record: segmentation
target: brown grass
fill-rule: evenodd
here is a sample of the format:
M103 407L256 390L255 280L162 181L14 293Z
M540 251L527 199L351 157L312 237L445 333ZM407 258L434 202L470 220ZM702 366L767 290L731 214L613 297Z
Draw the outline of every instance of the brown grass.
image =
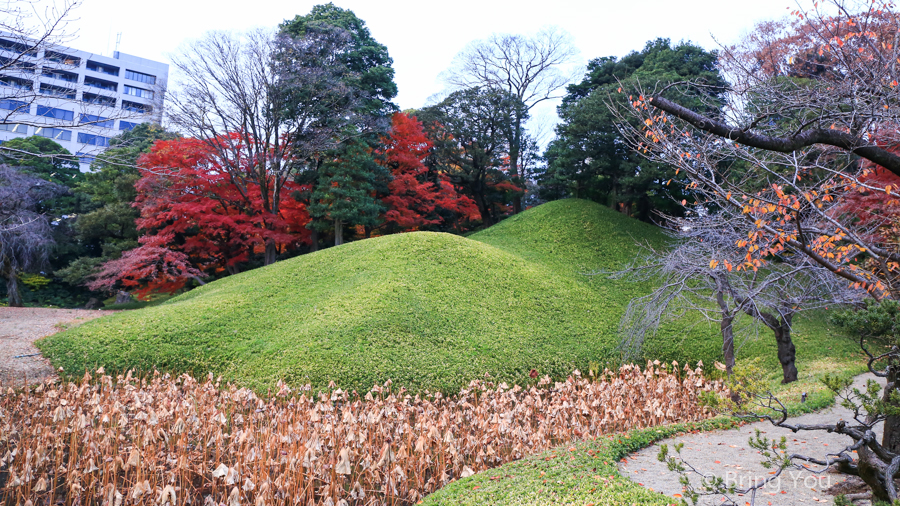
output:
M293 391L283 384L267 401L246 389L220 385L210 377L202 383L187 375L176 378L158 374L145 378L86 374L82 381L0 393L0 500L5 504L119 505L124 504L260 505L265 504L336 505L412 504L450 481L565 442L628 429L706 418L712 414L698 405L699 392L722 389L720 383L705 381L699 368L667 369L656 362L643 369L631 365L587 380L576 371L566 382L552 383L547 377L529 389L476 381L455 397L407 395L403 389L392 392L390 382L361 396L336 389L319 395Z

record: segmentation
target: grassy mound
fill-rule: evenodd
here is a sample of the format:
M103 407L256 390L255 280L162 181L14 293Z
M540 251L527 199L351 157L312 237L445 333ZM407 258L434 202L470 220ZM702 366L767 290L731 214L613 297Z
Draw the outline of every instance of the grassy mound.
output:
M501 381L527 383L529 370L562 378L574 369L618 364L616 337L619 319L629 300L652 290L651 286L610 280L607 276L584 276L585 271L619 269L637 253L637 241L659 245L665 239L655 228L588 201L563 200L533 208L469 238L433 233L410 233L365 240L303 256L214 282L156 306L110 315L40 341L39 348L56 364L75 376L102 364L107 370L157 369L203 375L210 371L247 386L265 390L281 378L294 385L309 383L321 388L333 380L344 388L367 389L388 379L413 390L457 391L471 380L488 374ZM647 344L646 357L709 362L720 355L718 336L714 327L687 321L664 327ZM797 330L797 346L801 361L826 353L819 330ZM739 351L742 356L761 356L777 370L773 339L766 336Z
M129 368L222 373L226 378L262 389L279 380L323 386L333 379L346 388L367 388L390 377L397 384L419 389L454 390L487 373L507 381L525 381L531 368L560 377L575 367L608 358L611 343L595 339L615 316L596 320L591 314L616 312L618 307L573 277L559 277L545 267L483 243L447 234L411 233L362 241L300 257L214 282L155 307L112 315L40 342L42 352L73 375L101 364L112 370Z

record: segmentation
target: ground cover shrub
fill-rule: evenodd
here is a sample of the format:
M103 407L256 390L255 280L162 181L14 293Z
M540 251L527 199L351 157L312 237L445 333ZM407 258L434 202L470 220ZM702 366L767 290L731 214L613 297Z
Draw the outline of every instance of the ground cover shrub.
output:
M106 375L102 369L78 382L44 385L24 391L5 390L0 398L0 498L4 504L53 504L60 498L71 504L332 504L414 504L424 496L450 482L568 441L636 427L701 420L712 415L697 403L702 392L721 391L721 384L703 379L701 369L648 363L645 369L629 365L589 380L576 372L562 383L543 379L540 387L524 388L476 380L454 397L435 394L412 396L389 385L375 388L363 395L335 388L314 396L309 390L293 391L285 384L265 399L248 389L221 385L210 376L203 383L185 374L176 378L158 373L146 378Z
M493 506L606 505L628 505L632 504L666 506L679 502L682 498L665 496L619 473L617 466L618 461L661 440L683 433L730 429L750 421L726 415L695 422L671 424L632 430L564 444L453 482L426 497L422 503L426 506L463 506L489 504ZM821 381L825 375L846 379L866 371L864 363L830 360L804 364L804 373L798 381L787 385L780 384L780 373L767 378L773 392L784 402L790 416L798 416L834 405L835 395Z
M72 378L103 365L110 373L134 370L202 375L210 371L238 384L261 391L281 379L293 386L308 384L325 389L331 380L349 389L364 390L389 378L417 394L426 390L453 393L487 372L497 381L525 384L532 369L560 381L573 369L616 368L621 364L617 329L630 299L652 292L653 285L585 275L594 270L618 271L637 253L639 241L659 245L665 238L658 230L593 202L570 199L539 205L468 238L436 233L408 233L353 242L215 281L159 304L95 320L37 342L43 354ZM684 319L665 325L645 343L644 358L684 362L722 360L720 328L689 314ZM793 334L799 363L809 363L826 356L858 356L858 346L830 328L819 314L797 320ZM778 366L774 339L766 335L736 342L737 359L762 357L767 365Z
M423 506L470 506L489 504L493 506L600 505L643 505L672 506L680 499L665 496L620 474L617 467L619 460L660 440L682 433L734 428L744 423L733 418L718 417L701 421L632 430L559 446L454 482L426 497Z
M629 299L628 287L589 285L575 273L562 274L544 265L484 243L447 234L416 232L360 241L306 255L215 281L155 306L104 317L40 341L37 346L58 367L76 377L101 365L111 372L135 370L201 374L211 371L243 386L262 389L281 379L296 387L308 383L322 389L334 380L346 388L361 390L390 379L410 390L456 392L471 380L489 373L498 381L524 384L531 369L560 380L577 367L585 371L592 362L615 368L620 364L616 346L616 326ZM713 357L690 357L692 362Z

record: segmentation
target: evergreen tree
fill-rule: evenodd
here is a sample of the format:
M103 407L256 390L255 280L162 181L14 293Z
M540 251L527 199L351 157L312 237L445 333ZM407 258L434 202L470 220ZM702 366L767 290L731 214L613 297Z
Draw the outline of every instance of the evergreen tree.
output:
M78 245L77 254L71 255L55 274L72 286L81 286L101 263L119 257L123 251L138 247L138 232L134 223L140 213L132 206L136 197L135 183L140 177L137 161L142 154L147 153L156 141L175 139L177 135L167 131L158 125L144 123L111 139L109 148L91 164L91 172L83 174L77 181L75 189L79 194L87 196L92 203L92 209L78 215L72 227L70 240Z
M381 223L385 207L375 196L376 191L386 192L391 173L386 168L376 163L366 146L358 142L348 144L338 159L324 163L318 172L319 176L311 196L307 212L316 219L312 223L316 230L323 231L333 226L336 246L342 244L344 226L362 225L368 230Z
M621 121L609 107L628 107L631 98L620 90L633 88L633 84L639 82L645 87L661 87L668 83L687 80L702 81L709 85L703 92L714 98L721 97L726 84L716 66L717 54L690 43L683 42L673 47L668 39L657 39L647 43L642 51L630 53L620 60L615 57L596 58L589 63L585 78L579 83L570 85L559 111L561 122L556 129L557 137L544 152L547 163L546 171L538 176L542 189L541 196L550 199L568 197L585 198L599 202L643 220L651 220L654 211L660 210L668 214L678 214L680 210L677 203L684 198L682 187L678 182L674 167L645 159L629 147L619 130ZM692 104L700 102L689 97L679 97Z
M373 152L378 146L381 137L387 133L391 115L399 109L391 101L397 93L391 58L386 47L375 40L363 21L351 11L329 3L315 6L309 14L286 21L280 25L281 32L298 38L312 31L320 31L335 27L349 32L351 39L348 50L343 53L343 64L347 70L342 82L356 92L357 105L353 112L357 117L350 133L355 139L307 163L304 170L299 171L296 182L310 187L311 191L298 194L301 199L309 196L309 210L313 220L308 226L313 230L312 249L317 250L319 240L318 232L334 228L336 245L343 241L343 224L365 225L368 229L378 225L376 208L383 210L383 205L369 193L378 185L385 185L390 176L373 158Z

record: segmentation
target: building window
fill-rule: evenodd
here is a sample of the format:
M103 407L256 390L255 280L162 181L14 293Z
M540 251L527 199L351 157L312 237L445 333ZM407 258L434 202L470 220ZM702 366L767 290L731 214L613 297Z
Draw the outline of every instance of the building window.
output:
M134 129L140 123L135 123L122 120L120 120L119 123L119 130L122 131L130 131Z
M63 98L70 99L75 99L76 95L76 91L71 89L41 83L40 88L40 93L46 95Z
M140 113L148 113L152 112L152 107L148 105L122 100L122 109L133 112Z
M30 105L23 101L8 99L2 99L0 102L0 109L3 109L22 113L26 113L26 114L30 112Z
M50 61L66 65L75 66L79 66L81 61L80 58L62 53L51 51L45 51L45 58Z
M4 39L0 39L0 49L21 54L26 54L30 56L36 57L37 53L36 46L29 45Z
M116 92L118 88L118 84L116 83L93 77L85 76L84 83L85 85L110 91Z
M155 94L151 91L126 85L124 87L124 92L125 94L144 98L149 99L153 99Z
M77 140L79 143L107 147L109 146L109 138L97 135L82 133L78 133Z
M77 152L76 155L79 159L79 163L86 164L92 164L94 161L96 157L90 154L81 152Z
M7 71L18 71L33 74L35 71L35 64L15 59L0 56L0 70Z
M78 74L60 70L43 68L42 75L53 78L73 83L77 83L78 79Z
M15 133L26 134L28 130L26 125L20 124L0 124L0 130L7 131Z
M120 68L103 64L89 60L87 63L86 68L92 71L114 76L119 76Z
M70 141L71 139L71 131L66 130L57 128L47 127L40 127L35 130L35 135L53 139L55 140Z
M33 81L26 79L19 78L11 76L2 76L0 79L0 85L7 86L23 90L29 90L29 91L33 89Z
M83 126L97 126L105 128L114 128L115 121L100 116L87 114L81 114L79 123L88 124Z
M142 73L126 69L125 75L126 79L140 82L152 85L156 84L156 78L155 76Z
M85 92L84 92L82 96L82 101L86 103L95 104L114 108L116 105L116 99L112 97L108 97L101 95Z
M38 105L37 108L37 115L39 116L66 121L72 121L74 118L74 112L61 109Z

